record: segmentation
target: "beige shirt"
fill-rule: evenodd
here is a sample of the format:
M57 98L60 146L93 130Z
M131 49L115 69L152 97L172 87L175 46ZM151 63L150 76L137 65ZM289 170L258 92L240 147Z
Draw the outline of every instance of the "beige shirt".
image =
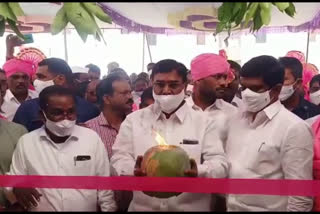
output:
M64 144L56 144L48 137L43 127L21 137L13 154L12 163L9 174L12 175L39 175L62 176L109 176L110 172L108 155L100 138L94 131L80 126L76 126L69 139ZM116 211L116 206L112 191L104 190L63 189L54 189L44 188L42 189L37 189L42 196L37 207L32 208L30 211L53 211L57 212L62 211L97 211L97 205L99 205L102 211ZM90 160L80 161L75 162L74 157L83 155L90 156ZM6 188L6 193L11 202L14 203L14 197L12 200L12 188Z
M133 175L134 167L137 156L142 155L150 148L157 145L152 130L154 130L161 134L169 145L176 145L181 147L188 153L189 157L196 160L198 167L198 172L200 177L217 178L223 178L227 176L229 165L226 159L221 140L218 131L217 123L210 119L200 112L193 111L186 103L167 120L157 103L144 109L134 112L128 116L121 126L113 148L113 155L111 159L111 165L116 175ZM183 193L179 196L166 199L161 199L150 197L141 192L134 192L133 198L128 211L210 211L210 194ZM198 144L194 145L180 144L184 139L197 140Z
M7 118L8 121L12 121L14 117L16 112L21 104L12 93L10 89L7 89L6 92L4 99L4 101L1 107L1 109L4 113L2 115ZM37 92L32 90L28 90L28 96L25 101L33 99L38 97L38 93Z
M275 179L291 179L312 180L313 150L313 141L311 129L305 122L289 111L278 101L259 113L252 123L252 116L247 113L238 113L229 124L229 130L226 151L228 159L231 163L229 178ZM228 195L227 204L228 211L311 211L313 202L312 198L308 197L252 195Z

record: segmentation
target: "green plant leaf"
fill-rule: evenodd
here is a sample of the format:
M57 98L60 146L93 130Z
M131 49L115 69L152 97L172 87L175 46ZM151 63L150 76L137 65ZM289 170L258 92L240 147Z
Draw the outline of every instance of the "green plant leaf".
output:
M226 23L220 22L219 22L216 28L216 34L217 34L223 31L226 27Z
M260 2L260 15L263 25L269 25L269 24L271 20L271 7L267 8L269 7L262 7Z
M291 1L289 4L289 6L286 10L285 8L285 13L291 17L295 17L294 16L296 12L296 10L294 5Z
M24 40L25 40L25 38L16 25L16 22L10 19L7 19L7 21L11 29L15 32L18 37Z
M0 21L0 37L4 35L5 29L5 21L6 20L2 19Z
M255 17L255 15L259 5L259 3L252 3L247 11L245 18L245 26L247 26L250 20Z
M15 14L17 16L23 16L25 15L24 12L20 6L20 4L16 2L9 2L8 5L12 11L14 15Z
M258 15L254 17L253 22L253 32L258 31L263 25L263 24L260 14L261 10L260 12L260 8L258 8L257 13Z
M280 11L282 12L289 7L289 3L287 2L275 2L275 4Z
M229 22L231 20L232 16L233 6L234 8L235 3L231 2L224 2L220 8L219 6L218 13L218 20L221 22Z
M4 18L9 19L16 21L17 21L17 18L12 11L8 4L9 3L0 3L0 16L1 14Z
M241 8L239 12L235 18L235 27L236 27L241 24L241 23L243 20L247 10L247 3L241 3Z

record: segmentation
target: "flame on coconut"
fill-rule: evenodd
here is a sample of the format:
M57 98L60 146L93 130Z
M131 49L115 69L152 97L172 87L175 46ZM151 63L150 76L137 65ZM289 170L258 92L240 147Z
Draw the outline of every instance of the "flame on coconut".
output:
M167 144L165 140L157 131L153 130L153 132L155 135L155 139L159 146L169 146L169 144Z

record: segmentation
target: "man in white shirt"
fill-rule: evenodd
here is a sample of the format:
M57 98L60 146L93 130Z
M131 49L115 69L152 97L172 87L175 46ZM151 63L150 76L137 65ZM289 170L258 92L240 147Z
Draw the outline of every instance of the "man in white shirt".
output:
M31 74L34 73L35 67L32 63L17 59L15 58L8 61L4 64L3 69L6 73L8 84L8 88L5 95L4 99L4 103L2 105L2 111L4 112L3 116L7 118L10 121L12 121L15 114L21 103L28 100L38 97L38 93L33 90L30 90L29 88L31 81Z
M186 99L187 102L194 110L208 112L218 112L223 113L228 115L236 112L238 110L233 106L222 99L224 96L225 90L227 86L227 81L226 81L230 66L225 58L221 56L211 53L205 53L207 54L202 54L193 59L191 63L191 72L193 83L193 95Z
M195 166L196 163L198 171L194 169L184 173L188 176L195 176L213 178L222 178L226 177L229 166L225 156L221 140L218 131L216 122L210 119L200 112L193 111L184 101L185 94L184 92L187 82L187 69L174 60L169 59L158 62L153 69L151 78L153 82L153 95L155 103L141 110L131 113L121 125L120 130L113 147L113 155L111 158L111 165L117 176L126 175L133 175L137 176L144 174L139 166L142 160L142 155L150 148L157 145L153 131L158 132L166 141L170 145L176 145L182 147L188 154ZM132 201L129 207L129 211L210 211L210 205L211 195L207 194L185 193L165 199L160 199L151 197L141 192L134 192ZM193 140L197 144L183 144L184 140ZM138 167L134 168L136 163Z
M44 89L40 94L39 101L41 110L46 121L44 126L21 137L13 154L12 163L9 174L12 175L32 175L67 176L110 176L110 168L107 154L103 144L99 136L92 130L79 126L75 125L76 119L76 111L75 98L71 90L60 86L51 86ZM59 189L52 189L46 188L40 189L6 188L7 192L7 197L12 204L17 202L28 211L98 211L99 208L103 211L116 211L116 206L112 191L104 190Z
M237 62L230 60L226 61L230 64L230 70L232 74L233 78L229 80L228 85L226 88L223 99L227 102L237 107L238 108L242 108L243 106L242 99L241 101L241 96L239 88L239 75L241 68L241 67Z
M237 108L222 99L226 96L227 88L227 80L228 72L230 72L230 65L224 57L211 53L205 53L207 54L202 54L193 59L191 63L191 74L194 85L192 96L186 99L187 103L196 111L199 111L209 115L217 123L220 130L221 138L223 142L223 146L225 147L225 143L227 136L227 128L226 123L229 117L237 112ZM225 201L223 197L215 197L218 195L213 195L212 208L215 211L225 211Z
M284 79L284 69L278 61L278 60L270 56L260 56L252 59L243 66L240 75L240 81L242 88L242 99L244 103L244 111L237 114L229 124L228 140L226 146L226 152L231 165L229 173L229 178L257 179L283 179L312 180L313 139L311 131L308 125L301 119L286 109L279 101L279 96ZM310 211L312 208L312 197L284 196L252 195L229 195L227 199L227 205L228 211Z

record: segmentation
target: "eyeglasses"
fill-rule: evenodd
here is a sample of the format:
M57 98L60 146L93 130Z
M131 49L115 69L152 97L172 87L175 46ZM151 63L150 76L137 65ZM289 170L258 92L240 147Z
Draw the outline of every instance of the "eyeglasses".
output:
M74 117L76 113L76 109L74 108L70 108L72 109L67 109L69 110L65 111L61 109L56 109L48 110L48 112L51 116L56 117L63 117L68 116L66 117L70 118Z
M159 91L160 91L164 90L167 85L170 90L175 90L179 89L185 85L182 83L170 83L160 82L156 82L154 83L153 84L154 90Z

